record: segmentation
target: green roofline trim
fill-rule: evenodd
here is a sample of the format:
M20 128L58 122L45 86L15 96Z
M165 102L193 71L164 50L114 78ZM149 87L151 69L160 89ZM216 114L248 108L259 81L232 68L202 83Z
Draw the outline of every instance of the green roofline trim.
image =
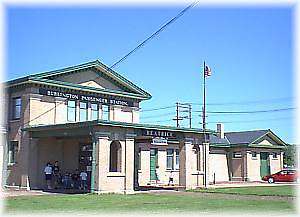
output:
M208 146L215 148L239 148L243 147L250 148L256 148L273 149L285 149L286 147L285 145L279 146L281 145L267 145L251 144L244 143L236 144L214 144L212 143Z
M204 133L202 129L194 128L180 128L168 126L159 125L145 124L135 123L131 123L112 121L99 120L95 120L93 121L78 122L72 123L57 124L49 125L38 125L28 126L23 129L23 130L28 131L35 131L53 129L60 128L64 128L68 129L73 128L93 126L105 126L122 127L126 128L145 129L162 130L179 132L188 133L197 133L201 134ZM210 130L206 130L207 133L212 133L214 132Z
M263 135L258 138L257 138L250 143L252 144L256 144L255 142L267 135L271 135L271 137L272 137L280 142L285 146L287 145L284 141L279 138L276 134L271 131L271 129L268 129L268 132L267 132Z
M24 77L6 82L7 86L16 85L20 83L25 82L39 81L54 84L58 84L63 85L67 88L72 87L78 87L84 90L93 90L99 92L108 94L111 93L116 93L121 94L125 96L131 96L136 97L142 99L151 99L152 96L148 93L134 84L130 81L111 69L107 66L102 63L98 60L78 65L57 70L40 73ZM110 77L127 88L138 93L131 93L119 91L111 90L105 90L98 88L82 86L82 85L66 82L54 80L46 79L48 77L56 76L71 72L76 72L83 69L92 68L90 67L95 67L100 71L106 74L106 76ZM103 68L104 70L99 69L99 68Z

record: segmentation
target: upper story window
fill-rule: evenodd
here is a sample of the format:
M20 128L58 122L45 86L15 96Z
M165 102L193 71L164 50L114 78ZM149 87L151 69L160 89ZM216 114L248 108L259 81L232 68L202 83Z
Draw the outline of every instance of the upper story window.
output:
M102 119L105 120L109 120L109 106L107 105L102 105Z
M273 159L277 159L278 158L278 154L277 153L273 153Z
M67 121L74 122L76 121L76 101L70 100L67 103Z
M79 111L80 109L79 114L79 121L87 121L87 110L88 112L87 107L87 103L85 102L80 102L79 105Z
M99 105L94 103L91 103L91 120L97 120L99 117Z
M257 159L257 153L255 152L251 152L252 158L253 159Z
M21 115L21 97L16 97L18 98L13 98L12 103L12 119L20 119Z

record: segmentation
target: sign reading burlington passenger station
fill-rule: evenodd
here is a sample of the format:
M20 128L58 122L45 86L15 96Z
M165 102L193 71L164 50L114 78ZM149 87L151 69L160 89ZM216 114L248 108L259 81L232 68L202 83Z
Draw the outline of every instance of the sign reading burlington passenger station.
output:
M39 88L39 94L49 96L66 98L72 100L76 100L94 102L109 105L117 105L133 107L133 102L131 101L115 99L116 98L110 97L108 98L90 95L76 94L68 92L64 92L53 90Z

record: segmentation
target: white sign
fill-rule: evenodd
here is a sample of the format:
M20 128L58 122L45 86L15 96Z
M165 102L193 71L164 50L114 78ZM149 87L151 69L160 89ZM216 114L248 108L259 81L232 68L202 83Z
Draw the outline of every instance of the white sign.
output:
M150 144L155 145L168 145L168 143L167 139L160 137L156 137L152 139L152 143Z

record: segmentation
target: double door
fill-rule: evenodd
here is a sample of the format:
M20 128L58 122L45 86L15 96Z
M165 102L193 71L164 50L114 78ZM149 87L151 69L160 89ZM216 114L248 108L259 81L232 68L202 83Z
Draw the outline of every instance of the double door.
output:
M260 173L261 177L265 176L270 174L270 166L269 153L267 152L261 152L260 155Z

